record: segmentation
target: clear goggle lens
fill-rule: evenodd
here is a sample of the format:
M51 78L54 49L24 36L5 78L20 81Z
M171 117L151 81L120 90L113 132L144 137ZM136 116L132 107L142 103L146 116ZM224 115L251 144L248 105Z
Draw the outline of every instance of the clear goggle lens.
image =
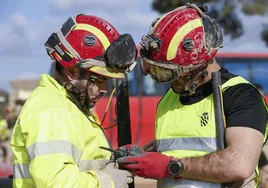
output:
M169 83L174 81L178 79L179 75L179 68L177 65L164 63L156 63L153 61L147 58L142 58L141 65L142 63L142 68L145 75L150 74L150 75L155 82L162 84Z
M186 76L187 75L194 70L199 68L203 66L203 64L192 65L186 66L179 66L175 63L165 62L155 61L145 57L141 57L142 61L141 62L143 71L145 75L150 74L150 75L155 82L162 84L174 82L176 80L180 77Z

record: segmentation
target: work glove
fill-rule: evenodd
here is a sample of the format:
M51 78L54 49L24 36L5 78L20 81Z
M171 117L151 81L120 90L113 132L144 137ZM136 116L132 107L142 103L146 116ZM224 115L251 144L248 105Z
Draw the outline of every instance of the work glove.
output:
M128 170L134 174L145 178L157 179L166 177L170 177L170 175L168 172L168 165L171 160L174 157L164 155L164 154L159 153L155 152L145 152L145 155L139 156L131 156L118 158L117 163L118 161L119 165L123 166L123 168Z
M123 170L117 169L116 164L114 163L109 163L105 168L100 171L103 172L109 175L111 178L114 184L114 187L117 188L128 188L128 184L132 183L133 182L133 178L131 173L125 170Z
M79 166L79 170L83 172L85 172L89 170L97 170L104 169L111 160L104 159L100 159L98 160L93 160L89 163L85 164L87 165L81 164Z

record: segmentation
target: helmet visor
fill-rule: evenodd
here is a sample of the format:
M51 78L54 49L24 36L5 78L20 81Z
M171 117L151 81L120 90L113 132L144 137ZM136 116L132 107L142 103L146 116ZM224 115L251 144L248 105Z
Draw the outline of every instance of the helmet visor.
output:
M105 63L106 61L106 66L113 69L122 70L128 70L134 63L137 56L137 51L135 43L131 35L129 34L123 34L114 41L108 48L104 55Z
M133 70L136 64L135 60L137 55L137 50L135 44L131 35L127 34L123 34L112 43L104 54L93 59L88 59L82 60L76 65L80 68L88 69L92 72L111 78L124 78L125 74L124 75L125 71L129 72Z
M223 35L222 30L219 24L215 19L208 16L207 16L202 19L205 36L205 40L206 48L207 50L211 51L218 48L222 47L223 41Z

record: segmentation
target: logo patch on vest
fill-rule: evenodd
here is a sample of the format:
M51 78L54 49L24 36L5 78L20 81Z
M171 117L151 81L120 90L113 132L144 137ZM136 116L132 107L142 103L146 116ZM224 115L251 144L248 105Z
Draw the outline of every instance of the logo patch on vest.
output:
M204 112L201 117L201 126L206 126L208 124L209 118L209 114L206 112Z

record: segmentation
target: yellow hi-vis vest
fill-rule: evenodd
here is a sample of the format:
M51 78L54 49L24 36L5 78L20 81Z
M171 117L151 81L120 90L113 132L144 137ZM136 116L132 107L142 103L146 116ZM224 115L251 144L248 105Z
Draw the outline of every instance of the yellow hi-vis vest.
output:
M7 126L7 121L5 119L1 119L3 120L0 120L0 141L5 141L8 137L9 133L8 124Z
M195 157L202 156L217 150L216 143L216 136L215 119L213 98L213 94L212 94L198 102L191 105L184 105L180 103L179 96L170 88L169 90L159 103L158 106L156 118L156 122L155 143L157 151L169 156L177 158ZM185 179L176 180L171 178L158 179L157 186L160 188L168 187L169 188L173 187L180 188L219 188L222 186L218 183L215 183L195 180ZM222 85L223 92L229 87L243 83L247 83L249 82L239 76L230 79ZM258 175L255 181L257 186L259 180ZM267 127L266 129L265 140L267 133Z
M87 118L94 119L82 113L76 105L72 102L70 97L65 88L59 85L57 81L48 75L41 75L39 87L35 89L30 97L24 105L17 121L15 125L12 137L11 144L14 156L14 172L13 187L21 187L25 188L36 187L57 187L55 188L66 187L97 188L102 186L98 176L96 171L91 169L93 163L97 160L110 159L111 153L107 151L100 149L99 146L109 147L107 140L101 128ZM108 178L106 188L112 180Z

